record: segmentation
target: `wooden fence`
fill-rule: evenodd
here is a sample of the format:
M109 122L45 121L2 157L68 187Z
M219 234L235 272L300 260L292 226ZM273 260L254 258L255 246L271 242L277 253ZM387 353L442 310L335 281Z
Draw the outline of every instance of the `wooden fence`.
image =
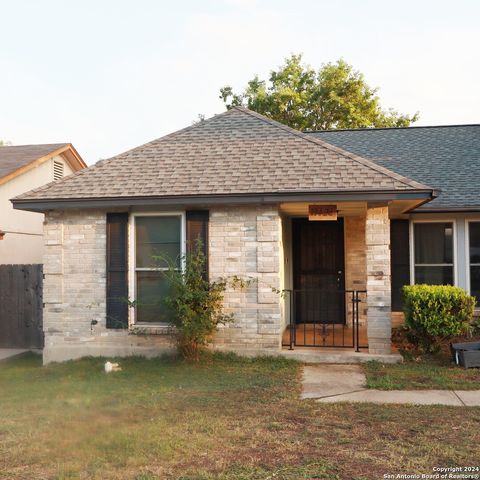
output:
M0 348L43 348L42 316L43 301L42 296L43 274L43 265L39 264L29 265L0 265Z

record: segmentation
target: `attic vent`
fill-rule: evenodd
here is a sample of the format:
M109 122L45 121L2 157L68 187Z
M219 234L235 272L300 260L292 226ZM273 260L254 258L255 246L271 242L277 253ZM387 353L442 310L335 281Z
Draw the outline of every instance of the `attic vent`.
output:
M54 180L58 180L64 177L64 167L63 163L58 161L54 161L54 167L53 165L54 173Z

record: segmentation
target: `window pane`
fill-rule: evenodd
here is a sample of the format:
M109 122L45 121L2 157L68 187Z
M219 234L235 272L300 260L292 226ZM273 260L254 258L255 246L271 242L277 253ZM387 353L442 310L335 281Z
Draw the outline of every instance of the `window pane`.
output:
M154 257L157 256L169 259L176 262L179 267L181 247L180 241L181 233L181 221L180 217L169 216L153 217L136 217L136 268L164 267L168 265L168 261L163 261L155 260Z
M170 290L167 279L162 272L154 271L141 271L136 273L137 298L136 317L136 322L168 323L170 319L169 311L163 300L169 295Z
M470 280L471 290L470 292L472 296L476 297L477 301L477 305L480 305L480 266L473 266L471 267L470 268Z
M470 222L469 225L469 234L470 256L470 263L480 263L480 222Z
M415 283L418 284L445 285L453 285L453 266L444 266L446 267L438 266L433 267L431 266L415 266Z
M453 263L453 223L415 223L414 228L415 254L415 264L436 264Z

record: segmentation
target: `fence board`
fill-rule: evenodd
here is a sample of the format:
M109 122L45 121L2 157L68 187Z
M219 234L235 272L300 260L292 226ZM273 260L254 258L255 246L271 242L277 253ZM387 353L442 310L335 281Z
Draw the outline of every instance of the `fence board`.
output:
M29 265L0 265L0 347L7 348L43 348L42 310L43 306L42 292L43 280L43 265L39 264Z

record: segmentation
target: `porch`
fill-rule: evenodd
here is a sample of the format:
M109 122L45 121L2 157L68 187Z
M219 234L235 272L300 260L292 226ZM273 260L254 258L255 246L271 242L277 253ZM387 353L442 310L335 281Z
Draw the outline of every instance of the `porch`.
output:
M282 347L287 347L291 350L297 347L309 347L347 349L353 349L357 352L368 350L368 335L366 323L366 291L332 289L330 290L314 289L294 290L286 290L284 295L285 303L285 312L290 320L282 335Z
M312 218L310 203L287 203L280 205L282 232L281 264L283 268L281 279L284 294L282 305L282 350L301 351L308 355L321 352L328 356L355 353L359 355L371 354L384 356L391 354L391 289L390 266L390 216L400 216L409 206L405 201L395 201L384 204L361 202L326 203L324 210L333 214L326 218Z
M292 349L295 347L313 347L322 348L353 349L358 352L368 349L368 340L367 329L364 324L358 328L352 325L340 325L324 323L309 324L305 323L301 324L293 324L285 327L282 337L282 347Z

